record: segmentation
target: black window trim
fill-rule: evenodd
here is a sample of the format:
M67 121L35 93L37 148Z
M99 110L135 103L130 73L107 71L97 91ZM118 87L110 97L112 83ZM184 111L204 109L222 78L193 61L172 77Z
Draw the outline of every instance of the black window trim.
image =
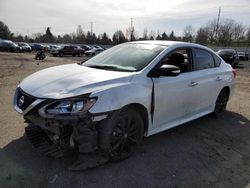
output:
M193 47L188 46L184 46L182 47L178 47L172 50L162 57L154 67L148 72L147 76L149 76L151 73L152 72L159 68L160 68L161 64L161 62L163 59L174 51L180 50L183 49L189 50L190 54L189 53L190 59L190 66L191 64L190 71L188 72L184 72L179 74L189 73L194 71L194 60Z
M193 71L198 71L207 70L205 69L197 70L196 69L197 62L196 57L196 52L195 51L196 49L206 51L207 52L212 56L214 64L214 67L211 67L213 68L217 68L221 65L221 61L219 66L216 66L214 55L216 54L214 54L208 50L204 49L205 48L194 47L192 48L193 52ZM207 69L212 69L210 68L208 68Z

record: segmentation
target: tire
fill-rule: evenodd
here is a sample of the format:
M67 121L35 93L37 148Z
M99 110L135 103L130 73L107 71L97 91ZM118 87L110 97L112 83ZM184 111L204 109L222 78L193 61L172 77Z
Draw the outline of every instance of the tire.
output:
M82 55L82 53L78 53L78 57L81 57Z
M136 149L140 144L143 138L144 128L143 121L140 115L134 109L126 108L122 110L114 113L109 117L101 122L100 126L99 141L99 146L101 150L107 158L111 161L118 161L123 160L129 157L134 153Z
M217 118L221 117L224 112L226 109L227 103L229 98L229 94L227 90L223 89L218 96L216 101L215 106L213 113L212 112L213 117Z
M64 53L63 55L63 52L59 52L59 56L62 57L63 57Z
M75 55L77 54L72 54L73 57L77 56Z

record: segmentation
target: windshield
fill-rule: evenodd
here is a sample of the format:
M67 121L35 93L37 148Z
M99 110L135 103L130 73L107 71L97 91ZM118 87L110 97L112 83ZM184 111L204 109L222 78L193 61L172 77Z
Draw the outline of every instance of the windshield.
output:
M127 44L122 44L109 49L103 52L87 61L83 64L85 66L102 69L117 71L125 71L129 72L138 71L142 69L150 63L166 46L148 44L126 43Z

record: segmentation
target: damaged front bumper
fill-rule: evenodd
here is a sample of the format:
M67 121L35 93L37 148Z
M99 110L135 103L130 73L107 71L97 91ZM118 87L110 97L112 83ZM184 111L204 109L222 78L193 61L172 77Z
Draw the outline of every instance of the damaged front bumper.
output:
M75 149L82 153L88 153L96 151L98 148L98 122L106 118L108 114L96 115L87 112L71 115L72 114L54 115L43 113L43 108L52 102L54 100L46 99L38 99L25 93L19 87L15 93L14 100L14 104L13 105L16 111L20 113L24 116L25 121L28 125L25 130L26 134L28 138L35 148L39 150L43 153L50 156L57 157L61 157L67 151L71 149Z

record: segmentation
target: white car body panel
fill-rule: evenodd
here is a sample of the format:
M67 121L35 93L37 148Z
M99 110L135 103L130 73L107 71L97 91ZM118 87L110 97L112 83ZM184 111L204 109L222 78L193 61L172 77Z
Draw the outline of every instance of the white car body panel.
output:
M113 86L121 85L125 85L130 80L133 73L119 72L112 71L108 71L86 67L75 64L70 64L68 65L57 66L39 71L31 75L23 80L20 85L23 91L35 97L40 98L44 98L59 99L71 97L89 93L95 91L106 89Z
M151 78L147 77L148 72L159 63L163 57L174 49L182 47L195 47L204 49L213 53L213 51L205 47L199 45L188 43L164 41L142 41L134 43L160 44L168 46L150 63L142 70L138 72L121 72L102 70L73 64L54 67L40 71L28 77L21 82L20 86L23 91L35 97L40 98L62 99L90 93L90 97L99 97L94 105L89 111L94 114L103 113L118 110L127 105L134 103L140 104L147 109L149 123L147 134L148 136L176 126L200 117L214 111L215 102L220 91L226 86L230 88L230 97L233 92L233 84L234 80L231 66L227 64L222 60L220 67L191 72L183 73L175 77L167 77ZM152 94L153 82L155 90L155 110L151 118ZM192 81L198 85L191 87L190 85Z

